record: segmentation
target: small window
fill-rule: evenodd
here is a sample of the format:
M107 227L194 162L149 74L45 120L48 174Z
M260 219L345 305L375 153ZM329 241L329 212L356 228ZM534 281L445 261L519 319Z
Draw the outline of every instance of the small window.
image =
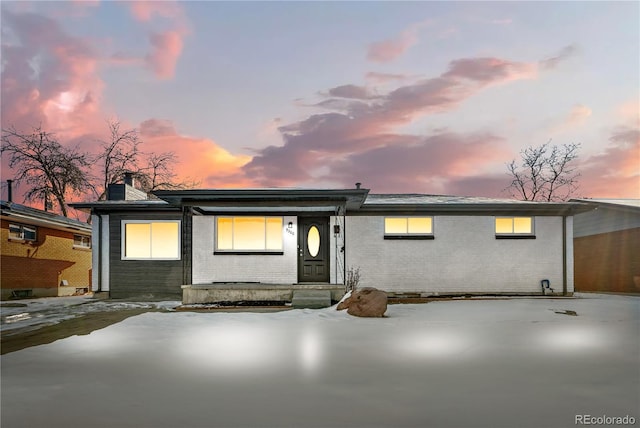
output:
M9 239L28 241L36 241L37 236L36 231L36 227L23 225L13 224L9 224Z
M433 217L385 217L384 222L385 229L384 234L384 239L433 239Z
M496 238L535 238L534 231L534 223L532 217L495 217L495 230Z
M282 217L217 217L216 228L217 233L216 238L216 251L221 252L255 252L282 253L283 249L283 221Z
M87 249L91 248L91 238L90 236L74 234L74 242L73 246L76 248L83 248Z
M180 260L180 221L122 221L122 260Z

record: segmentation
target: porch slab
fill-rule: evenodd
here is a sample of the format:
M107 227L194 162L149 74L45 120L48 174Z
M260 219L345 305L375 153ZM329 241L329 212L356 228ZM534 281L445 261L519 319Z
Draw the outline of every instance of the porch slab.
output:
M287 284L252 283L211 283L209 284L191 284L182 286L182 301L183 305L192 304L204 304L230 302L262 302L266 301L281 302L293 302L294 291L322 291L329 292L331 302L337 302L345 295L345 286L341 284L313 283Z

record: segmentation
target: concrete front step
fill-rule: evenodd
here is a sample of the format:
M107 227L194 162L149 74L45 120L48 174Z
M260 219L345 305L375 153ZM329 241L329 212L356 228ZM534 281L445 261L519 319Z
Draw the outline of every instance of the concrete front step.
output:
M204 304L226 302L263 302L267 301L276 302L292 302L294 292L305 291L318 291L330 293L330 299L335 302L339 301L345 294L345 285L320 283L284 284L252 283L211 283L207 284L190 284L182 286L182 305L193 304Z
M293 290L292 307L298 309L305 308L316 309L330 307L331 305L331 292L327 290Z

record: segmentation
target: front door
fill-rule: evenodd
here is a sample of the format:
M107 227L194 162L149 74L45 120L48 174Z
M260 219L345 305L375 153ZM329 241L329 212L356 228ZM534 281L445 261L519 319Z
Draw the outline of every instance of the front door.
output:
M329 282L329 217L298 217L298 282Z

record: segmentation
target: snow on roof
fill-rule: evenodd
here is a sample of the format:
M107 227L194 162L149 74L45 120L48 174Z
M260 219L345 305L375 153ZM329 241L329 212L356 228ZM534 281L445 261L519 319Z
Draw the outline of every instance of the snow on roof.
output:
M522 201L510 199L503 199L480 197L459 196L449 195L414 194L409 193L407 194L369 194L364 205L371 204L470 204L468 203L477 204L485 203L488 204L501 204L505 203L512 204L534 204L534 202L528 201Z
M640 199L636 199L606 198L580 198L578 199L570 199L573 201L592 203L611 205L616 205L624 207L640 208Z

